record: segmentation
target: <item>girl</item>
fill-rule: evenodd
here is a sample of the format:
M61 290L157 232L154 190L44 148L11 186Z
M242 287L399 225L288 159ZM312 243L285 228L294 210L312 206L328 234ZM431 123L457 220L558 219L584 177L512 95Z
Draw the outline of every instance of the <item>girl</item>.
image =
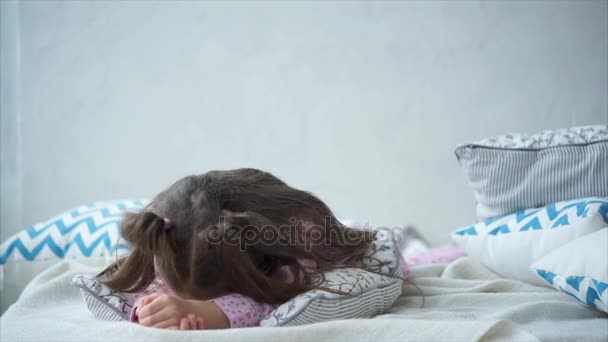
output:
M213 329L255 326L277 306L302 293L319 287L315 276L330 269L345 266L361 267L360 260L375 236L372 231L350 229L337 220L329 208L319 199L310 193L293 188L269 173L254 169L237 169L225 171L212 171L202 175L185 177L161 193L141 212L127 215L121 226L122 236L132 247L131 253L110 266L98 275L99 280L112 288L136 294L136 301L131 316L132 320L149 327L173 329Z

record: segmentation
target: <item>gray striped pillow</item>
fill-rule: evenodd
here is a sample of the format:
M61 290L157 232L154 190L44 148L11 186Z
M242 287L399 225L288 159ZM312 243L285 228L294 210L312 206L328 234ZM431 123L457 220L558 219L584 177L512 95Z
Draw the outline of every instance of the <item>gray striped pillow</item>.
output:
M551 203L578 198L594 196L608 196L608 127L603 125L544 131L536 135L514 134L486 139L476 143L459 146L455 153L469 183L473 188L477 203L477 217L482 221L529 208L541 207Z
M260 326L294 326L336 320L358 318L370 318L385 312L390 308L402 293L402 281L399 279L354 268L350 268L326 272L323 287L340 290L349 295L332 293L320 290L311 290L300 295L281 305L260 322Z
M394 303L402 293L402 280L400 279L403 275L399 249L394 234L388 230L380 230L375 240L363 259L363 263L371 272L356 268L337 269L324 273L323 287L341 291L348 294L340 294L319 290L311 290L295 297L278 307L260 322L260 326L292 326L336 320L358 318L369 318L386 312Z
M371 272L356 268L346 268L324 272L322 286L348 293L339 294L318 290L311 290L300 295L281 305L260 323L261 326L292 326L338 319L372 317L387 311L402 293L402 279L403 274L399 249L395 233L388 229L379 229L375 239L361 261ZM72 284L79 288L87 306L94 316L101 319L117 321L128 320L133 304L133 296L110 288L98 281L95 276L77 275L72 280Z
M72 284L80 289L81 294L90 312L96 317L103 320L118 321L129 320L129 316L133 305L133 296L127 293L123 293L119 291L112 289L98 281L95 276L83 275L76 275L72 280Z

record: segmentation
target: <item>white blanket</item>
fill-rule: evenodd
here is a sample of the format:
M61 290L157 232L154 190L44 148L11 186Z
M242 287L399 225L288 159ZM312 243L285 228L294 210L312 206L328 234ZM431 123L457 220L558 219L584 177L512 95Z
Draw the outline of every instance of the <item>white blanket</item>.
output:
M0 319L0 341L121 341L132 340L155 341L290 341L332 340L357 341L383 340L414 341L454 341L499 340L534 341L543 340L575 340L606 341L608 337L608 315L586 308L575 300L550 288L538 287L512 280L502 279L468 258L462 258L448 265L421 266L412 269L411 279L420 288L404 285L404 294L389 313L372 319L343 320L290 328L253 328L210 331L172 331L148 328L127 322L112 322L95 319L88 311L77 289L70 285L71 278L78 273L95 274L100 268L69 262L63 262L41 274L29 284L20 298ZM423 307L420 291L424 294L425 303Z

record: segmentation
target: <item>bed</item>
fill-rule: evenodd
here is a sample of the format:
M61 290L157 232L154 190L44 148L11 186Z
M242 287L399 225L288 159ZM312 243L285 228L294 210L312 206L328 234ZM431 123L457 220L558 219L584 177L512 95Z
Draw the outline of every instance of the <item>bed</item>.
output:
M448 264L438 264L418 266L411 269L410 284L404 284L403 294L389 312L371 319L340 320L296 327L232 329L213 331L172 331L148 328L127 322L102 321L93 317L86 307L79 292L70 282L75 274L94 274L103 266L65 260L42 273L27 286L19 299L0 319L0 341L116 341L135 340L158 341L295 341L328 340L368 341L372 340L433 341L513 340L522 341L606 341L608 337L608 314L585 307L572 298L550 288L531 285L515 280L501 278L467 256Z
M588 296L597 290L606 309L608 281L605 264L607 257L593 258L596 252L607 253L602 241L592 250L569 245L595 234L608 234L608 183L605 178L608 167L608 126L597 126L545 132L531 136L509 135L462 146L457 151L457 155L476 193L476 197L485 201L478 203L479 223L454 232L452 238L470 247L466 249L468 255L447 263L434 263L412 267L402 294L388 312L370 319L335 320L292 327L264 327L210 331L172 331L147 328L133 323L105 321L95 318L87 308L78 289L70 283L77 274L96 274L121 247L110 245L118 236L121 211L143 207L143 201L123 201L82 206L33 227L13 239L45 254L26 257L62 258L30 281L15 304L10 307L0 319L0 341L119 341L132 340L161 341L309 341L314 340L379 341L608 341L608 313L591 308L600 298ZM568 278L562 283L553 282L555 275L546 283L534 273L531 264L551 258L555 252L557 268L570 264L588 271L593 268L600 269L584 293L565 290L560 285L568 286ZM79 239L78 248L55 248L62 255L50 255L50 249L37 248L51 237L58 237L57 246L75 245L71 239ZM573 163L570 155L581 159L573 165L591 165L556 174L554 170L569 170ZM4 256L6 270L19 270L19 260L12 264ZM580 273L562 273L575 280L591 274ZM515 170L531 174L500 173L492 170ZM492 186L505 188L508 183L508 194L493 190ZM595 199L580 199L581 196L602 196ZM552 184L570 184L569 188L557 187ZM550 268L543 269L544 275L550 274ZM42 262L34 271L47 266ZM592 189L581 195L580 189ZM517 265L517 272L508 273Z

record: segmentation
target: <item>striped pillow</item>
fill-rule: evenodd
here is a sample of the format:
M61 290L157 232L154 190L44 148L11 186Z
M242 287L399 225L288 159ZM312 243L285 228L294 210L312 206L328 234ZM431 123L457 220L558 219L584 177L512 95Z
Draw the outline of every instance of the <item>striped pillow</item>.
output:
M578 198L594 196L605 196L608 192L608 127L603 125L544 131L536 135L515 134L486 139L476 143L460 146L456 149L455 153L469 183L473 188L477 202L477 217L481 221L529 208L540 207L551 203Z
M332 293L320 290L311 290L295 297L286 303L281 305L260 322L260 326L295 326L335 320L358 318L370 318L385 312L390 308L402 293L402 280L354 268L348 268L331 271L324 273L325 280L321 286L349 293L347 295Z
M371 272L356 268L337 269L324 273L321 286L348 293L341 294L318 290L308 291L279 306L260 322L260 326L295 326L334 320L358 318L369 318L385 312L390 308L402 293L402 268L399 249L393 233L388 230L380 230L379 234L364 258L363 263Z
M318 290L308 291L279 306L260 322L260 326L293 326L339 319L371 317L386 312L402 293L402 264L395 234L389 230L379 230L376 238L363 258L362 262L371 272L356 268L346 268L325 272L321 286L348 293L341 294ZM77 275L72 279L72 285L78 287L88 308L94 316L100 319L117 321L128 320L133 303L133 296L112 289L102 284L93 276Z
M112 289L98 281L95 276L81 275L76 275L72 280L72 284L80 289L81 294L90 312L96 317L103 320L118 321L129 320L134 298L132 294L122 292Z

